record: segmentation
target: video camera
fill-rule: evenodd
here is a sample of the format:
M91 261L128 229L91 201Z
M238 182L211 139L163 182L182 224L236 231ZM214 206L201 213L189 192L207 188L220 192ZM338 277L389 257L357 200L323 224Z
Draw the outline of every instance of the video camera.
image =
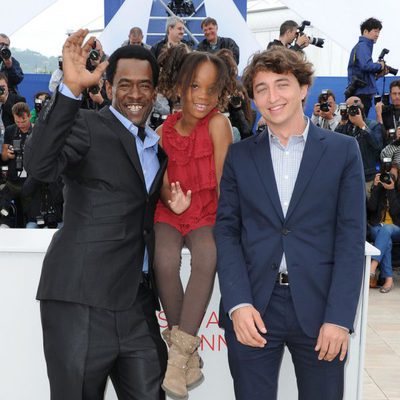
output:
M39 228L47 227L51 229L57 228L58 224L56 211L52 203L53 203L48 184L43 184L41 191L41 199L40 214L36 218L36 222Z
M11 52L9 48L6 44L2 43L1 45L0 43L0 57L4 59L5 60L7 60L11 58Z
M18 172L22 172L23 170L23 148L21 143L21 139L14 139L12 144L7 147L14 152L15 157L15 161L16 171Z
M387 65L384 59L384 56L390 52L388 49L384 48L381 52L378 58L378 61L382 62L382 60L385 64L385 66L390 74L395 75L397 75L398 71L398 69L396 69Z
M175 15L180 16L189 16L195 13L195 8L192 0L173 0L168 3L168 7ZM169 13L167 10L167 14L169 17Z
M324 42L325 39L309 36L308 36L310 43L311 44L317 47L323 48ZM312 22L304 20L306 21L302 21L302 22L299 28L298 26L297 33L297 35L300 36L305 35L304 30L306 26L310 26Z
M345 90L344 94L346 99L354 95L357 89L367 86L367 83L361 79L356 76L353 76L352 79L351 83L349 84Z

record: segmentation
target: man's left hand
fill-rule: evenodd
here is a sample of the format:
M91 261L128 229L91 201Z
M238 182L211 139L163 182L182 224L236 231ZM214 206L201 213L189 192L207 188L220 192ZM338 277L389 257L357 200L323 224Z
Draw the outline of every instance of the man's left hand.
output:
M344 360L348 350L349 334L346 330L340 327L330 323L325 323L321 326L315 349L315 351L319 352L318 359L321 360L330 361L334 360L336 356L340 353L340 361Z

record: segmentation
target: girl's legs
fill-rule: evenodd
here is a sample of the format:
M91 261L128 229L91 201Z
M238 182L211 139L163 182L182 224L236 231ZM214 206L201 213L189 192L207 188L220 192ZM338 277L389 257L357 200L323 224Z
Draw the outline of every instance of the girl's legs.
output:
M184 239L179 231L173 227L165 223L156 223L154 227L155 233L155 257L154 262L155 276L159 295L168 323L170 329L175 325L179 325L179 321L181 312L184 294L180 276L181 252L184 243Z
M212 293L216 269L216 248L213 233L213 228L210 226L204 226L188 233L185 237L185 242L191 253L191 272L184 296L179 326L181 330L194 336L197 332L203 318Z

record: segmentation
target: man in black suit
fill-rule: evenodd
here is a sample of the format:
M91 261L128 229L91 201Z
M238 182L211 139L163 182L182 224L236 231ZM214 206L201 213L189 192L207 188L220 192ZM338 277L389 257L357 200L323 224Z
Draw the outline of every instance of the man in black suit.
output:
M160 386L166 366L166 348L161 338L155 312L158 304L152 269L154 245L153 217L167 161L166 155L157 144L158 136L145 124L153 106L158 75L157 62L149 51L139 46L128 46L117 49L106 62L100 63L92 73L85 66L94 38L82 45L88 30L79 30L66 40L63 50L64 81L43 111L25 148L26 169L33 178L43 182L54 182L61 173L65 182L64 226L55 234L45 257L37 297L40 301L45 353L51 390L51 398L55 400L103 399L107 376L111 377L119 399L130 400L157 400L165 398ZM107 77L107 93L113 104L98 112L80 109L80 95L88 87L96 85L105 70Z

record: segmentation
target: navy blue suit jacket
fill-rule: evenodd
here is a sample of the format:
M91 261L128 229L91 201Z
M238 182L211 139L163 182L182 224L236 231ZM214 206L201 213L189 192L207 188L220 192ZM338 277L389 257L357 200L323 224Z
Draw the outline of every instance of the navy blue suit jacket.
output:
M365 192L362 162L357 142L353 138L318 128L311 123L298 175L286 217L283 216L272 164L267 131L231 146L225 162L220 188L220 198L215 229L218 258L218 273L222 299L220 323L225 328L233 328L227 312L239 303L251 303L263 316L274 287L283 253L285 253L290 281L290 289L297 316L303 330L309 337L317 337L322 323L327 322L346 327L352 332L363 274L365 231Z

